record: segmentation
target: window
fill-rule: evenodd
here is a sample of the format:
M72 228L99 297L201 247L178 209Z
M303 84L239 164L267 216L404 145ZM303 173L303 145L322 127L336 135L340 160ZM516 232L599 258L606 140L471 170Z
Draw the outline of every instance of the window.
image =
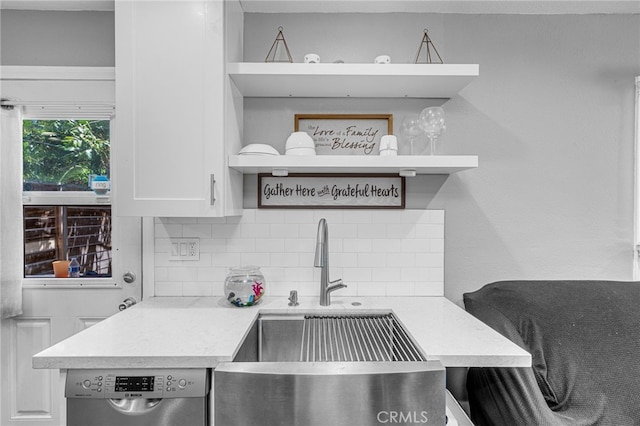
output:
M24 277L53 277L53 261L76 257L81 266L81 275L85 277L111 277L112 264L111 245L111 211L110 200L106 190L100 189L97 195L91 188L91 182L98 180L108 182L110 149L110 120L48 119L43 120L30 118L23 120L23 183Z
M53 205L51 206L24 206L23 210L24 224L25 260L25 277L38 276L51 276L53 272L52 262L58 259L69 259L76 256L81 266L81 276L111 277L111 206L69 206Z
M23 165L24 191L90 191L89 178L93 175L108 175L109 171L110 137L109 126L109 120L23 120Z

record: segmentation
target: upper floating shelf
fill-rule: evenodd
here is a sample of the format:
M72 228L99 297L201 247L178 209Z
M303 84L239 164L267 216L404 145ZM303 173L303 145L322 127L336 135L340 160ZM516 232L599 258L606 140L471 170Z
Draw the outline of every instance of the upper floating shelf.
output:
M329 97L386 98L450 98L454 96L479 75L479 64L346 64L325 63L317 64L295 63L228 63L227 72L244 97Z

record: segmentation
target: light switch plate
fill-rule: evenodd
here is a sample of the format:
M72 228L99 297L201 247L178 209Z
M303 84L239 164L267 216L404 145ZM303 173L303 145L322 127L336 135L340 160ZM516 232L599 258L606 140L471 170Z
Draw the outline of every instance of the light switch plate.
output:
M169 260L183 260L187 261L192 260L200 260L200 255L199 238L172 238L170 241L171 246L171 250Z

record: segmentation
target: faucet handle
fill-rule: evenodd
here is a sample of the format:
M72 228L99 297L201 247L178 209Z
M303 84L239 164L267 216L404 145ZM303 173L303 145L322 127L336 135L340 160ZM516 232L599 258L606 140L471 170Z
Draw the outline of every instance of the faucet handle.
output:
M291 290L290 293L290 295L288 299L289 301L289 306L297 306L299 305L298 300L298 295L296 290Z

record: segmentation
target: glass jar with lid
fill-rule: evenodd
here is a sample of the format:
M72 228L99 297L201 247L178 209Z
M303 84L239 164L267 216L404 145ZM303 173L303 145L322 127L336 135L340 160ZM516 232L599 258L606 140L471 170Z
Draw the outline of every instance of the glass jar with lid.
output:
M231 267L226 277L224 285L225 296L230 303L239 307L256 305L260 301L265 291L265 280L259 266L249 265L247 266Z

